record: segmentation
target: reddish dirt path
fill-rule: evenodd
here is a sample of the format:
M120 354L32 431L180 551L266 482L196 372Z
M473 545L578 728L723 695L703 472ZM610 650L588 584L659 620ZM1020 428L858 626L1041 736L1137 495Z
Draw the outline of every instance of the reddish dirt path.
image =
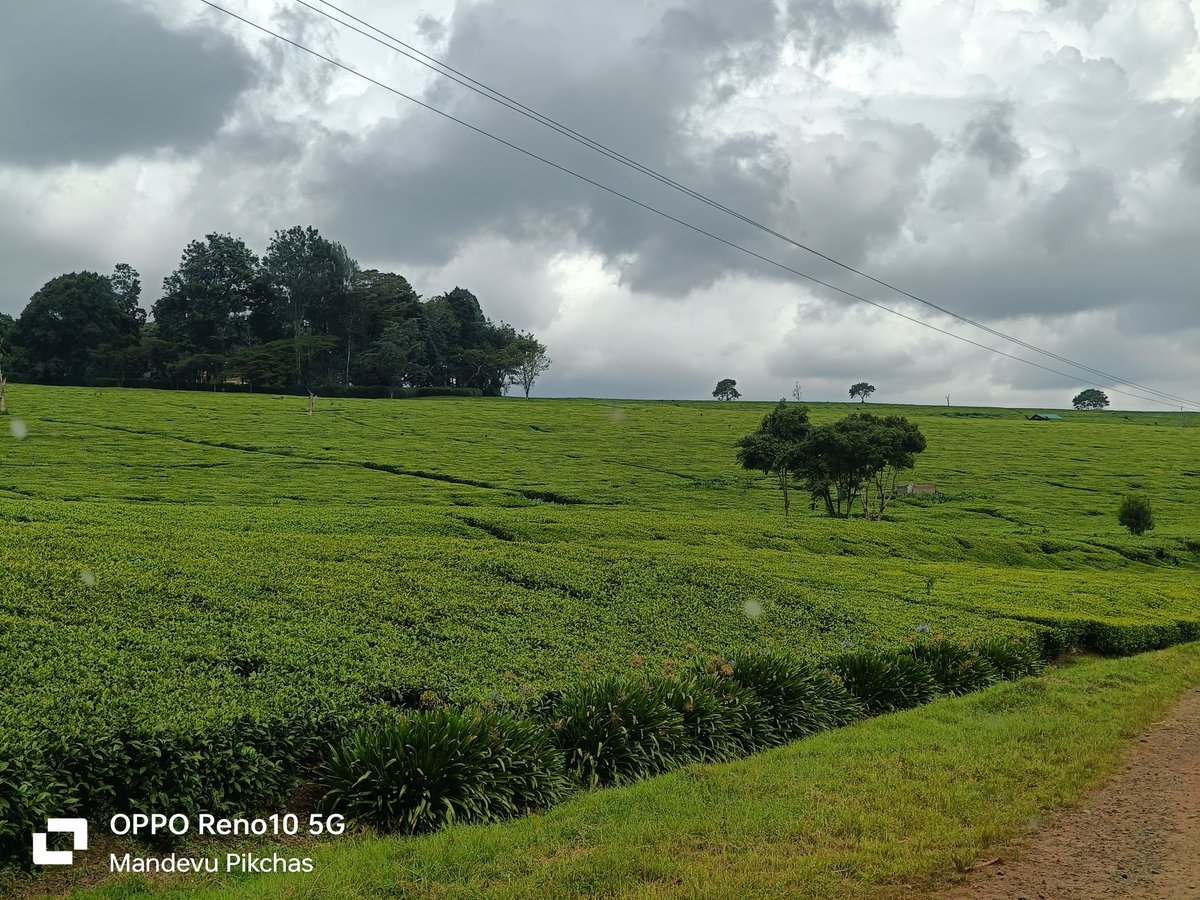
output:
M1085 900L1089 898L1136 898L1162 900L1200 900L1200 690L1190 690L1164 721L1150 728L1135 745L1122 771L1085 797L1080 807L1067 813L1033 837L1018 859L997 861L980 867L963 885L943 895L948 900L994 900L1000 898L1035 900Z

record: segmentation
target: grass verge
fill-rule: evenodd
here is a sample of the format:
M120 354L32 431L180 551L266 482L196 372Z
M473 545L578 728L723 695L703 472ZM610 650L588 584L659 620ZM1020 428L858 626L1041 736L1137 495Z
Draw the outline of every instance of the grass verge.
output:
M1184 689L1200 681L1200 645L1192 644L1130 658L1078 661L1049 673L823 734L735 763L695 767L625 788L587 794L546 814L492 827L456 827L419 839L363 837L311 848L313 874L233 877L201 883L122 876L85 895L110 899L164 894L200 898L325 897L728 896L873 897L923 893L991 848L1010 842L1040 822L1045 810L1070 802L1118 761L1123 742L1156 720Z

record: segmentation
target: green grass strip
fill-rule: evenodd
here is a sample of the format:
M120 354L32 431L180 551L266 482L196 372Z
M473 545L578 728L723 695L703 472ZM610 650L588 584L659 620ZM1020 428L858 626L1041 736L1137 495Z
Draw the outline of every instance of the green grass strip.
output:
M1130 658L1080 661L1038 677L996 685L988 690L839 729L734 763L691 768L628 787L584 795L547 813L500 826L456 827L422 838L358 838L313 848L314 874L236 877L192 886L135 877L108 882L87 896L113 898L163 894L201 898L294 898L658 896L748 896L847 897L922 894L941 878L1037 825L1046 810L1070 802L1116 764L1124 742L1160 717L1185 689L1200 682L1200 645L1192 644Z

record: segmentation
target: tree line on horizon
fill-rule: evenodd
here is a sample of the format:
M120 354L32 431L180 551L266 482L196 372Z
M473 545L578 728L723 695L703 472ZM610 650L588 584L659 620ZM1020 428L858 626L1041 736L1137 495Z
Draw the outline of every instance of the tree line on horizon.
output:
M276 231L261 258L238 237L214 233L189 243L148 313L141 306L140 274L125 262L117 265L110 276L87 271L58 275L37 291L17 319L0 313L0 362L8 379L47 383L129 386L190 387L241 383L253 389L298 388L313 390L370 386L386 388L449 388L495 396L517 384L528 397L534 381L550 366L545 347L531 334L487 318L476 295L462 287L423 299L401 274L361 268L341 244L326 239L312 226Z

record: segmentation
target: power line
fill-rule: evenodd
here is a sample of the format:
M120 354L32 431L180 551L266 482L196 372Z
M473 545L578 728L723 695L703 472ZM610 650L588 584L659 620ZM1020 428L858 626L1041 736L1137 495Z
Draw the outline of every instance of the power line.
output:
M392 93L463 127L652 213L754 258L828 289L944 335L995 354L1072 380L1097 387L1106 385L1081 379L1074 375L1016 356L949 331L822 280L688 222L504 139L357 70L350 66L229 10L210 0L199 0L205 5L350 74ZM1112 392L1148 402L1172 406L1177 404L1109 387Z
M1112 373L1092 367L1026 341L921 297L824 253L739 212L569 127L434 57L327 0L316 1L375 33L375 35L314 6L306 0L295 0L307 9L359 34L480 95L646 176L785 242L896 293L964 323L1029 350L1112 382L1136 388L1175 403L1198 405L1195 401L1124 379Z

